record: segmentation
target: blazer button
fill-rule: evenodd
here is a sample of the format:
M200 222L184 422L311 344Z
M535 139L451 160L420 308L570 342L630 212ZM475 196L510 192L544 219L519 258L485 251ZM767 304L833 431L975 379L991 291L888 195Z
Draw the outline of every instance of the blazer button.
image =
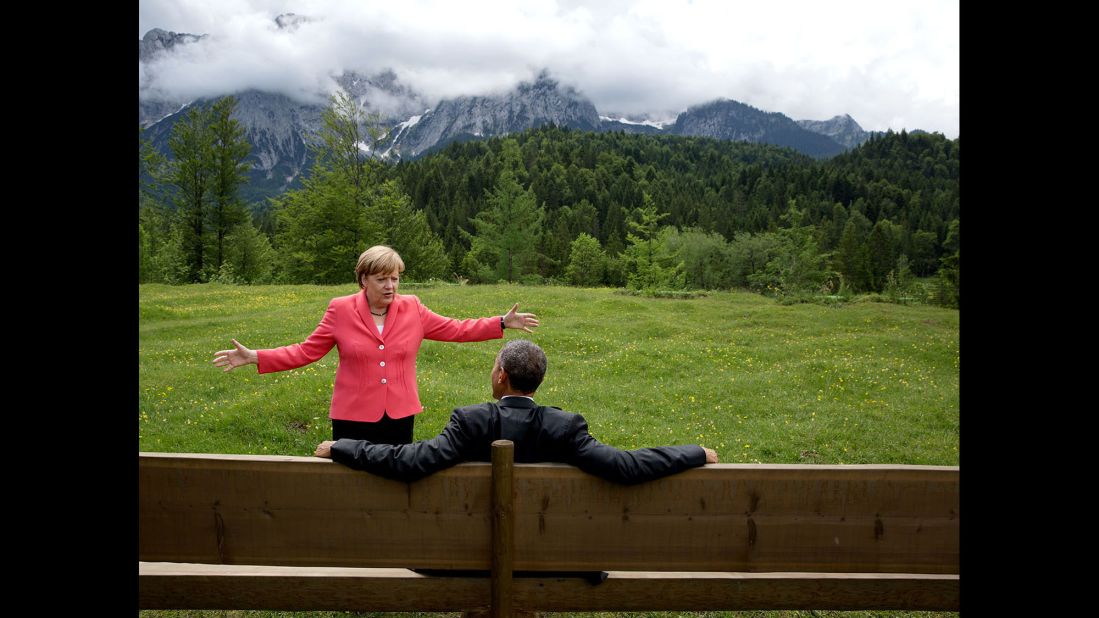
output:
M382 384L387 384L387 379L384 378L380 380Z
M385 367L386 364L385 361L381 361L380 364L381 367Z
M385 345L379 345L378 348L380 350L384 350Z

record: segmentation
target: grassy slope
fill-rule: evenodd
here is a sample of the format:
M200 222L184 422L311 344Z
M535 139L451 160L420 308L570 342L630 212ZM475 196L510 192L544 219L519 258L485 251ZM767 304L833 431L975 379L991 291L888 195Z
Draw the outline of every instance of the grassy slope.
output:
M958 312L932 307L864 303L835 308L812 305L781 306L759 295L735 292L688 300L647 299L616 294L609 289L501 286L405 287L438 313L458 318L500 314L517 301L521 310L536 312L544 324L531 337L545 349L551 363L538 401L584 414L600 440L624 448L674 443L700 443L717 449L724 462L958 464ZM348 286L142 286L140 308L140 443L142 450L244 453L310 454L314 445L331 434L327 414L336 362L336 350L317 363L294 371L259 376L251 366L224 375L209 362L234 336L254 349L299 342L313 330L331 297L356 291ZM431 437L443 427L453 407L489 399L488 373L500 340L462 344L425 341L418 358L421 399L426 409L416 423L416 438ZM525 335L509 329L507 338Z
M664 444L700 443L716 449L723 462L959 464L959 312L933 307L860 303L836 308L813 305L782 306L755 294L731 291L691 300L648 299L617 294L612 290L557 287L405 285L401 292L417 294L435 313L460 318L499 314L518 301L521 311L537 312L543 324L531 337L546 350L550 363L546 381L538 393L538 402L585 414L594 436L621 449ZM210 284L178 287L147 285L140 290L140 449L146 451L251 453L309 455L318 441L331 437L327 414L337 357L335 350L319 362L294 371L258 376L252 366L225 374L210 364L214 351L230 346L230 336L255 349L301 342L317 324L330 298L356 292L355 286L225 286ZM488 372L500 340L475 343L424 342L418 360L420 393L425 409L416 422L416 439L433 436L444 426L452 408L489 399ZM809 612L744 612L731 615L794 616ZM182 612L141 612L146 616L213 615ZM889 613L824 612L829 615L893 615ZM527 335L509 330L507 338Z

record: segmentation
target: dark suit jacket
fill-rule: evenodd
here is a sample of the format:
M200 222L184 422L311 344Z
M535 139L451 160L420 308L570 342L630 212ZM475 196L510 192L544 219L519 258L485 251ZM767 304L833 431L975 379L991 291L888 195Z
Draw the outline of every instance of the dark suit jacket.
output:
M590 435L584 417L554 407L540 406L525 397L504 397L497 403L490 402L455 409L447 426L434 438L404 445L383 445L361 440L340 439L332 447L332 459L351 467L396 480L413 481L464 461L491 461L491 442L498 439L511 440L515 446L514 457L515 463L559 462L573 465L589 473L617 483L632 484L652 480L705 464L705 451L698 445L656 447L624 451L601 443Z

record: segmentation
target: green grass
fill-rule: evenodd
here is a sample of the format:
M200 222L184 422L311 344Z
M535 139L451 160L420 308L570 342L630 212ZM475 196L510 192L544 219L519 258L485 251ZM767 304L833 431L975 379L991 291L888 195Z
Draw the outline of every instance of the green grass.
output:
M544 348L550 361L546 379L536 397L540 403L584 414L595 437L620 448L696 443L716 449L723 463L875 463L959 465L959 315L957 310L867 302L832 306L809 304L785 305L748 292L719 292L692 299L657 299L624 295L609 289L508 286L402 286L402 292L417 294L435 313L458 318L500 315L516 301L543 321L533 336L509 329L506 338L528 336ZM311 455L316 444L331 437L328 410L337 358L335 350L319 362L296 370L259 376L252 365L225 374L211 363L215 351L230 347L231 336L254 349L300 342L316 327L331 297L357 292L352 286L230 286L207 284L186 286L143 285L140 289L140 404L138 423L142 451ZM454 407L490 400L489 371L501 340L474 343L424 342L418 358L419 390L425 409L416 420L415 438L424 439L439 433ZM813 612L723 612L690 616L916 616L922 613ZM142 612L144 616L281 616L271 612ZM352 614L330 613L292 614L314 618Z
M585 415L599 440L623 448L696 442L716 449L724 463L884 463L958 465L959 312L934 307L863 303L834 307L806 304L784 306L762 296L742 292L714 293L702 298L679 300L623 296L610 290L549 287L445 286L409 288L437 313L459 318L501 314L514 302L539 315L543 325L530 337L544 347L549 359L548 373L537 400ZM356 291L348 286L275 286L241 287L209 284L179 287L146 284L140 292L140 448L145 451L310 454L318 441L331 438L328 410L337 357L335 350L319 362L296 370L260 376L252 366L224 373L210 363L216 350L230 347L231 336L256 349L302 341L315 327L331 297ZM488 373L501 340L462 344L425 341L418 358L420 394L425 410L416 421L416 439L433 436L444 426L453 407L489 400ZM527 335L509 329L508 339Z

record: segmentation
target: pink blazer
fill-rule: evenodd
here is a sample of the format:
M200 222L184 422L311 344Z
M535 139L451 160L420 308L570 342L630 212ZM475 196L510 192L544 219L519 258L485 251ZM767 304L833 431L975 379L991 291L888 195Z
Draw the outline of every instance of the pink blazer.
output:
M402 418L419 413L423 409L418 396L416 373L416 357L423 339L463 342L481 341L504 337L500 317L458 320L437 315L424 306L416 296L397 294L390 305L383 333L379 334L371 316L364 292L332 299L316 330L304 342L273 349L257 349L259 374L297 368L319 360L336 345L340 353L329 414L332 419L371 422L379 421L385 412L392 418Z

